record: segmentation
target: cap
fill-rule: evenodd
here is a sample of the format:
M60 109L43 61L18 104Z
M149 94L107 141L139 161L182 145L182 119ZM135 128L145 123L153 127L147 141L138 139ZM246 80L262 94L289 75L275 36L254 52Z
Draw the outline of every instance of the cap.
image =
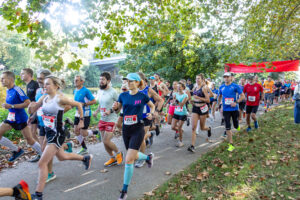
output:
M229 72L225 72L223 76L223 77L226 76L231 76L233 75Z
M127 77L122 79L125 80L138 81L142 81L141 80L140 76L136 73L130 73L126 76Z
M151 80L155 80L155 78L156 77L152 76L148 78Z

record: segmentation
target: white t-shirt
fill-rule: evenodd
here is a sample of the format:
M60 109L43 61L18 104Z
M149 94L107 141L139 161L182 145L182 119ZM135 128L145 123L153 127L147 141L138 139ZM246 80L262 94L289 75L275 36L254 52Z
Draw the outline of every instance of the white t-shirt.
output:
M109 89L105 90L98 90L96 97L99 103L101 116L101 121L110 122L116 122L117 120L117 114L115 113L111 113L110 115L104 116L103 114L107 111L111 109L114 102L118 100L118 96L119 96L116 91L116 90L111 87Z

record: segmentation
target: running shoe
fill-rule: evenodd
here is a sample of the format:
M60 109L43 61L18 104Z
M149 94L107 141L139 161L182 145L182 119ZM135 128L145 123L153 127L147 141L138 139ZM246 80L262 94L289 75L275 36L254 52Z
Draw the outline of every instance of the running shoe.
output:
M240 131L240 126L238 126L236 130L239 131Z
M152 168L154 163L154 155L155 154L151 153L148 155L149 159L150 160L146 160L146 162L148 166L148 168Z
M31 194L31 200L43 200L43 197L39 197L35 194Z
M193 153L195 152L195 147L192 145L190 145L187 150Z
M104 166L107 167L112 166L117 164L117 160L113 157L111 157L108 161L104 163Z
M190 118L187 118L187 126L191 125L190 124Z
M46 183L48 183L53 180L56 179L56 174L55 176L54 172L50 173L48 173L48 177L46 181Z
M138 168L140 168L144 166L145 162L145 160L137 160L135 163L135 167Z
M13 189L18 191L18 194L15 194L14 196L16 200L31 200L31 194L29 192L29 188L27 183L23 180L21 180Z
M71 141L69 142L66 143L66 144L68 148L65 150L65 152L72 153L73 151L72 147L73 149L73 142Z
M92 130L93 134L94 135L98 135L99 131L97 130Z
M231 152L236 148L231 144L229 144L228 147L227 151L228 150L230 152Z
M18 151L14 151L13 150L12 155L8 160L9 162L13 162L24 154L24 150L20 149Z
M156 136L158 136L160 134L160 130L159 125L156 125L156 130L155 128Z
M77 152L77 154L82 155L88 154L88 150L84 148L81 148L80 151Z
M100 143L102 140L101 133L99 131L96 136L96 137L99 141Z
M89 154L91 155L85 155L83 161L84 166L85 164L85 169L88 170L91 166L91 162L93 158L93 155Z
M176 147L183 147L184 146L183 142L179 141L178 142L176 145Z
M249 132L253 129L250 127L249 127L245 130L248 132Z
M154 133L152 132L150 132L151 136L149 138L149 147L151 147L153 143Z
M121 194L118 200L126 200L127 198L127 191L123 191L122 189Z
M117 165L122 165L123 161L123 153L121 152L119 152L116 156Z
M28 161L34 163L39 161L41 157L40 155L37 155L30 160Z
M254 121L255 130L256 129L260 128L259 127L258 121Z

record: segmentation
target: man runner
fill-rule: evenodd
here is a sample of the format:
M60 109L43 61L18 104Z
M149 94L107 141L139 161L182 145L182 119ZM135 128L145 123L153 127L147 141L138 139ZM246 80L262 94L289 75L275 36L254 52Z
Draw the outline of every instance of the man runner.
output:
M273 80L272 81L271 76L268 76L268 78L263 84L265 96L265 105L267 105L265 112L269 111L269 106L270 108L271 101L273 94L273 90L275 86L274 86L275 84Z

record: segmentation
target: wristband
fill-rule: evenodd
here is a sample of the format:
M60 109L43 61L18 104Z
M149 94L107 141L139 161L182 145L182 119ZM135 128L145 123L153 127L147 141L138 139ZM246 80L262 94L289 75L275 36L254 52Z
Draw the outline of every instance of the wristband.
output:
M83 121L85 119L82 117L79 119Z
M85 104L84 102L84 107L87 106L86 102Z

